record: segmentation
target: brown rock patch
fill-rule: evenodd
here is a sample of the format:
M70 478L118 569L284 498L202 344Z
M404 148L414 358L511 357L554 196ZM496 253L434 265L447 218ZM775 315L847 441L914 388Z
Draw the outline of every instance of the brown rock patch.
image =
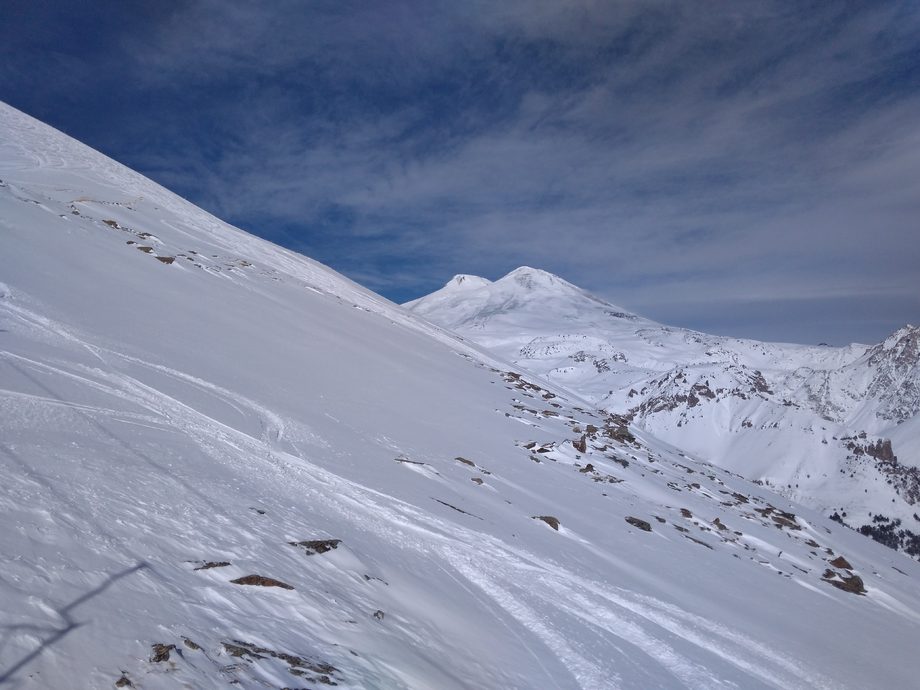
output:
M851 570L853 569L852 565L842 556L838 556L838 557L830 561L830 565L836 568Z
M651 532L652 530L650 523L646 521L632 516L625 517L626 522L627 522L635 527L644 531Z
M556 517L552 516L534 516L531 518L543 521L555 530L558 531L560 525L560 521Z
M269 587L277 587L293 591L294 587L278 580L263 576L253 574L245 576L232 580L231 583L241 585Z

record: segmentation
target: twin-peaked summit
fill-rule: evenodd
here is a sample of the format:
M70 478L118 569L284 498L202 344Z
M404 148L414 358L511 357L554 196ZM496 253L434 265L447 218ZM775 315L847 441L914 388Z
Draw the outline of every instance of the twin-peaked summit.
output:
M475 275L459 274L450 279L440 290L406 304L414 309L419 305L431 303L436 296L444 297L459 290L483 289L491 292L504 291L517 291L523 294L528 293L534 298L578 294L592 300L598 300L585 291L557 275L544 270L527 266L521 266L511 271L496 281Z
M511 331L530 330L538 324L547 329L558 322L576 323L588 326L598 326L615 319L654 324L596 297L558 276L540 269L522 266L493 282L479 276L457 275L438 291L404 305L413 312L451 329L460 330L474 328L478 330L507 329Z

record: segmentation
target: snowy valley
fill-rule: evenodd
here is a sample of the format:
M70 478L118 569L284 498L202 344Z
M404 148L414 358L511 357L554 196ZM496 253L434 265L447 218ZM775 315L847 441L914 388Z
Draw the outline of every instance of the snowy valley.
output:
M842 507L855 527L869 509L908 521L917 443L917 331L906 329L875 348L812 348L734 341L661 326L608 305L547 274L525 269L495 283L469 278L404 310L318 263L231 227L127 168L0 103L0 591L0 685L15 688L628 688L911 688L920 676L920 564L826 517ZM845 475L837 471L841 452L853 457Z
M753 479L918 558L920 548L920 328L907 325L876 346L852 345L842 348L769 343L710 335L655 323L595 297L559 277L537 269L523 267L494 282L474 276L457 276L439 291L406 305L413 311L460 334L533 373L581 395L608 412L623 415L631 423L707 461Z

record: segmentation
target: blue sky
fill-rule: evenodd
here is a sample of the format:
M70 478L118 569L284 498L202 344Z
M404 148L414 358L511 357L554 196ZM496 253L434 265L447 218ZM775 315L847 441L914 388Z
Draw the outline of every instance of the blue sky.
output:
M116 158L236 225L316 258L398 302L438 289L456 272L496 278L521 264L545 268L626 308L665 322L731 335L805 342L875 342L905 322L920 323L920 2L605 2L517 1L411 2L168 0L145 2L5 0L0 25L0 98Z

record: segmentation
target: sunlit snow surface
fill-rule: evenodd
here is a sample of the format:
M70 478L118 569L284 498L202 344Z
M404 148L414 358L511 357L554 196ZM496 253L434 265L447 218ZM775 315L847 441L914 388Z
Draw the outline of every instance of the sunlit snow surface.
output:
M909 688L920 678L920 565L720 469L692 461L664 443L635 431L538 379L525 376L315 263L229 227L149 181L4 105L0 116L0 683L16 688L194 687L491 688ZM835 581L858 573L867 594L846 593L821 578L829 568ZM294 589L232 583L251 574L269 578ZM320 551L290 543L334 539L342 542ZM559 530L533 516L555 516ZM843 555L851 569L829 565Z

